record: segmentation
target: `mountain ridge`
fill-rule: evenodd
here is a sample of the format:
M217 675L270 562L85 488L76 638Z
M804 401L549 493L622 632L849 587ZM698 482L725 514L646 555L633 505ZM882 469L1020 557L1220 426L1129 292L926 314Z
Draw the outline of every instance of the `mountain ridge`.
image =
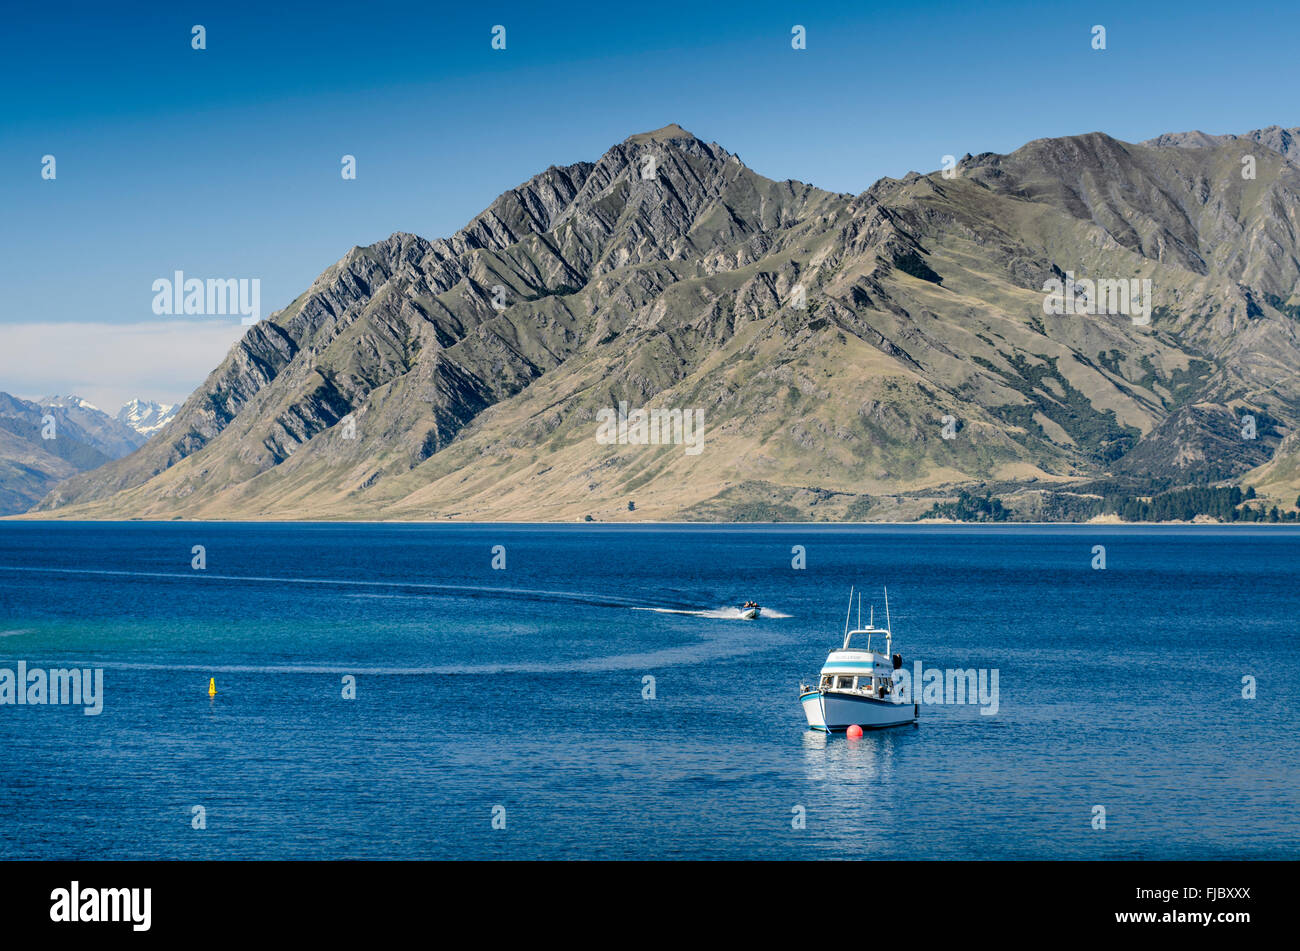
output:
M721 518L762 510L801 517L842 517L849 510L909 518L960 486L1008 486L1031 515L1044 493L1105 478L1175 483L1240 478L1265 463L1300 419L1300 386L1277 383L1277 369L1300 358L1294 332L1300 168L1265 144L1254 181L1240 177L1240 139L1130 144L1099 133L1030 142L1013 153L966 156L951 179L938 172L881 180L856 196L760 177L728 151L672 125L626 138L595 161L550 167L499 197L448 239L399 234L344 255L288 306L253 327L154 439L129 457L59 484L37 508L63 517L626 518L634 494L636 517ZM622 402L702 408L714 450L691 460L667 447L604 446L594 440L596 412ZM1156 302L1149 330L1112 316L1050 316L1043 308L1045 283L1068 275L1152 280ZM1251 409L1267 422L1248 446L1224 441L1225 422ZM948 415L960 422L960 438L940 434Z

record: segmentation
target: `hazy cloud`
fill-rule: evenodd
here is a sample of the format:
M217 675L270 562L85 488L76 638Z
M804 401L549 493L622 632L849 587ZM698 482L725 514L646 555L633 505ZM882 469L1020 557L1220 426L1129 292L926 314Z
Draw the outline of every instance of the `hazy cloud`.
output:
M77 394L111 414L133 397L168 403L182 402L220 362L247 329L236 320L202 319L163 320L124 324L101 322L43 322L0 324L0 390L28 399L55 394Z

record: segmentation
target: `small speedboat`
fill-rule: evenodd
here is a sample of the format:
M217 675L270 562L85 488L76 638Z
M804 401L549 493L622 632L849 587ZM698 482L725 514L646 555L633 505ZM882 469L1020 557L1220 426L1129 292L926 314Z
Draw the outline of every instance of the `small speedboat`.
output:
M822 668L817 686L800 685L800 701L810 728L826 732L843 732L853 725L868 730L917 723L920 705L906 695L898 673L902 667L902 655L892 653L892 635L889 623L888 596L885 590L886 628L874 627L874 607L867 627L861 626L861 607L859 594L858 628L850 630L847 614L842 647L831 650ZM851 590L849 611L851 614L853 594Z
M740 608L740 618L748 620L756 619L759 615L761 611L761 607L756 602L748 601Z

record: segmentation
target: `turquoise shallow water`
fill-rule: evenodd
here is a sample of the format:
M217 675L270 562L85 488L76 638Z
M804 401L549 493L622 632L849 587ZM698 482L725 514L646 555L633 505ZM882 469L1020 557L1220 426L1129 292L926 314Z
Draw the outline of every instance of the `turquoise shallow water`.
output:
M1300 533L1290 529L1026 527L708 527L127 524L0 524L0 668L103 667L104 712L94 717L68 706L0 706L0 858L1208 858L1300 856L1297 750ZM807 732L796 694L840 637L849 585L889 586L897 651L930 667L997 668L1000 709L987 717L974 705L923 707L920 725L849 740ZM752 622L727 619L725 608L753 596L775 615ZM807 569L791 568L791 546L806 546ZM206 570L191 569L192 546L206 546ZM1241 698L1244 675L1257 678L1257 699ZM1091 569L1096 544L1106 546L1107 569ZM506 569L491 568L494 545L506 546ZM346 674L356 676L356 700L341 698ZM194 805L205 807L207 829L191 828ZM656 699L642 699L644 676L654 676ZM1092 828L1096 805L1106 808L1106 829ZM504 806L505 829L493 829L493 807Z

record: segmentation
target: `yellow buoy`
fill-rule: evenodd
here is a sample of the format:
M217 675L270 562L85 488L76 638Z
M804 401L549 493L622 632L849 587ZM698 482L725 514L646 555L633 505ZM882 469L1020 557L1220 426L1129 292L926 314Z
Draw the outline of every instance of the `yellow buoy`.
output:
M213 676L210 680L208 693L210 697L214 697L217 693L215 685L215 679Z

